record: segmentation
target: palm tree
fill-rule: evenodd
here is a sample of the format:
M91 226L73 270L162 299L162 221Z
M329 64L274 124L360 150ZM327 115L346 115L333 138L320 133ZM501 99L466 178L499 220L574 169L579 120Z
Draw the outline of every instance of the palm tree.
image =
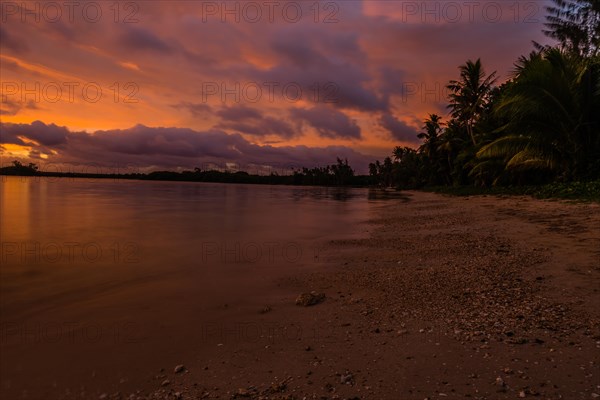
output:
M469 143L470 139L465 133L465 129L455 120L453 119L448 122L444 131L440 137L438 146L437 147L440 157L444 157L447 165L446 172L446 179L449 185L451 184L454 177L455 183L460 183L461 180L459 176L461 173L462 165L457 165L457 158L463 149L470 148Z
M552 48L520 58L517 64L513 81L509 83L495 111L500 115L508 118L508 123L499 129L502 136L481 148L477 154L478 159L482 162L498 159L503 160L505 172L514 176L517 172L536 171L543 171L569 178L586 174L600 154L600 71L600 64L556 48Z
M393 150L393 156L396 161L392 163L392 179L396 186L403 189L420 187L423 183L421 178L422 164L422 155L413 149L408 147L398 147Z
M424 141L419 150L421 152L431 159L435 158L436 156L439 138L440 134L442 133L441 122L441 116L434 114L430 114L428 119L424 121L425 124L422 129L425 130L418 134L418 138L423 139Z
M379 165L378 167L379 161L376 161L376 163L369 163L369 172L370 176L375 177L377 177L379 170Z
M424 141L418 150L423 157L424 174L431 185L440 183L440 174L444 172L444 165L442 165L439 153L440 138L443 132L441 120L441 116L434 114L430 114L428 118L424 121L423 132L419 133L418 137Z
M396 161L400 161L405 153L405 147L396 146L393 151L392 153L395 160Z
M451 91L449 109L450 107L452 117L457 119L464 124L474 146L478 145L477 143L474 131L474 126L481 114L485 110L489 97L491 91L496 81L496 71L486 77L480 58L474 62L469 60L463 65L459 67L461 79L457 81L453 79L446 87Z
M337 186L342 186L346 184L351 180L354 175L354 170L350 166L347 159L342 160L338 156L337 163L331 166L331 170L335 178Z
M600 1L596 0L553 0L553 5L545 8L548 13L545 25L547 29L543 32L548 36L558 41L562 49L584 56L588 56L592 57L598 54L600 47Z

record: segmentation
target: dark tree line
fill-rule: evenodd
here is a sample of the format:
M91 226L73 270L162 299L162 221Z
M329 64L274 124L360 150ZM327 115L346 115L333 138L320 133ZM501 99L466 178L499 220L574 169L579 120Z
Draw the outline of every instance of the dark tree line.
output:
M32 163L25 165L18 161L14 161L12 166L0 168L0 175L41 176L62 177L101 178L147 180L227 183L290 185L333 186L366 186L371 184L369 176L357 176L346 159L337 158L336 163L324 167L304 168L297 170L290 174L281 175L276 173L266 174L252 174L242 171L233 172L231 171L203 170L199 168L179 172L175 171L156 171L148 173L132 173L114 174L92 173L60 172L50 172L40 171L37 165Z
M4 175L32 176L38 174L38 166L33 163L29 163L28 165L22 164L19 160L15 160L11 166L0 168L0 172Z
M554 6L549 6L545 34L559 42L553 47L536 45L536 50L518 59L510 80L498 86L495 73L487 74L480 60L470 60L459 67L459 79L448 82L449 96L449 116L446 122L439 115L431 114L424 122L421 135L422 143L418 149L395 147L393 156L369 165L371 176L380 185L413 188L429 185L511 185L600 179L600 0L554 0Z

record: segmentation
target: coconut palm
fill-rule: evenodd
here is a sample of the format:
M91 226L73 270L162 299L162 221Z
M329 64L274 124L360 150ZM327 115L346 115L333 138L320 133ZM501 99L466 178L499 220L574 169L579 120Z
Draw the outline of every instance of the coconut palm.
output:
M446 167L444 168L446 172L446 179L450 185L454 179L454 183L460 183L461 179L460 178L462 166L457 164L457 159L463 150L472 147L469 145L470 139L466 133L464 126L462 126L455 120L453 119L448 122L444 131L440 137L438 147L437 149L440 156L440 162L442 157L445 159Z
M439 143L439 138L442 132L441 121L441 117L436 114L430 114L428 119L424 120L423 132L418 134L418 138L423 139L424 141L419 150L421 152L431 159L436 158L437 150Z
M548 13L545 25L547 29L543 32L548 36L558 41L562 49L584 56L588 56L592 57L598 54L600 47L600 0L553 0L553 5L546 7Z
M597 64L565 51L552 48L520 58L516 66L514 80L508 84L496 110L499 115L508 119L508 123L498 130L503 134L499 138L481 148L477 154L479 162L488 162L493 159L501 159L504 163L504 172L510 174L526 171L548 171L568 179L583 173L598 154L600 141L600 95L599 84L600 72Z
M407 147L396 146L393 151L392 153L395 160L396 161L401 161L405 154L411 149Z
M464 124L471 139L473 145L477 145L474 129L475 124L485 109L488 102L491 91L496 81L496 71L487 77L480 59L478 59L474 62L469 60L463 65L459 67L461 79L457 81L453 79L446 87L451 91L449 109L450 107L452 117L457 119Z
M419 133L418 136L423 142L419 149L419 153L423 156L423 161L424 175L431 184L436 184L440 183L442 175L446 176L445 160L441 159L439 148L443 131L441 117L435 114L430 114L428 118L424 121L423 132Z

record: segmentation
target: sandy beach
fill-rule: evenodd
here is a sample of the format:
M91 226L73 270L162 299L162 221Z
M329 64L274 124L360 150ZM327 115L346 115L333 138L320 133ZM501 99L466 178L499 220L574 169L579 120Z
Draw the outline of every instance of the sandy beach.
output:
M148 378L138 391L106 391L106 398L156 399L237 398L270 399L434 399L443 398L500 399L529 398L552 399L594 399L600 395L600 207L596 204L573 204L520 197L478 197L462 198L407 191L405 199L381 206L380 217L368 222L369 238L359 240L331 241L322 255L330 267L278 282L277 294L254 315L245 316L246 324L225 323L204 333L202 354L186 354L179 357L185 369L166 364L163 371L148 371ZM312 291L326 293L326 301L312 307L295 306L297 293Z
M406 192L404 197L379 205L375 217L362 225L347 228L363 235L363 239L332 240L324 245L315 268L278 278L253 312L240 310L226 304L212 311L215 323L197 327L194 320L189 320L191 335L173 332L177 347L167 343L150 348L143 343L122 343L115 360L135 353L134 348L165 361L162 369L151 369L142 356L111 367L90 359L78 367L79 374L66 367L62 383L40 398L33 388L21 398L102 399L244 399L373 399L414 400L450 398L493 399L535 398L546 399L595 399L600 393L600 206L596 204L573 204L520 197L452 197L420 192ZM295 304L298 294L313 291L326 294L325 301L305 308ZM3 392L18 397L15 389L32 377L11 374L13 389L4 387ZM118 381L109 374L97 375L88 371L99 368L119 376ZM61 347L65 355L75 350L66 344ZM23 353L19 360L34 357Z

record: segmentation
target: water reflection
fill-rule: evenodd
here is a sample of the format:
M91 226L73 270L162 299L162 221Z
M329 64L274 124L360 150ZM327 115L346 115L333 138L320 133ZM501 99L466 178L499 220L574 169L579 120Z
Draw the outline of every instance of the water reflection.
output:
M25 376L21 388L30 387L31 376L42 376L51 384L56 377L53 372L67 371L69 380L84 365L93 370L95 362L113 366L120 354L126 371L138 366L143 358L155 370L164 366L164 354L189 354L192 348L206 344L198 341L203 326L223 318L253 318L272 296L290 296L281 292L277 283L311 270L329 268L332 264L322 252L324 243L337 239L364 237L376 210L384 202L398 197L399 193L376 190L345 188L261 186L193 183L43 178L0 177L0 231L1 235L0 290L1 326L22 327L35 334L47 327L69 327L60 341L36 342L35 348L16 331L6 335L0 345L2 370L10 373L8 379ZM94 342L68 343L73 327L98 327L109 334ZM114 327L136 329L137 348L129 342L114 341ZM148 350L167 346L157 357ZM227 313L222 314L223 304L228 304Z
M216 251L225 254L232 249L265 249L268 244L300 248L302 257L293 263L282 257L278 260L265 263L265 258L239 257L235 264L268 274L276 263L279 269L311 264L319 244L332 238L365 234L362 224L371 218L373 202L404 198L400 193L373 189L247 185L79 179L3 177L0 181L0 225L3 248L0 286L6 290L3 302L45 301L62 293L72 292L74 287L89 287L109 282L131 282L136 280L161 279L166 275L186 286L185 274L209 274L216 288L233 279L241 281L248 278L241 273L233 278L228 272L232 263L222 256L202 261L207 251ZM85 292L78 291L80 296L85 297Z
M132 293L151 284L162 290L194 293L198 302L216 298L214 290L224 295L251 295L256 279L264 281L294 269L317 267L321 245L331 239L353 238L366 235L366 223L375 211L374 204L392 199L407 200L400 192L373 189L275 186L110 180L4 177L0 182L0 229L2 233L2 261L0 269L0 286L4 316L19 318L49 309L60 310L67 301L87 301L92 298L102 298L112 293Z

